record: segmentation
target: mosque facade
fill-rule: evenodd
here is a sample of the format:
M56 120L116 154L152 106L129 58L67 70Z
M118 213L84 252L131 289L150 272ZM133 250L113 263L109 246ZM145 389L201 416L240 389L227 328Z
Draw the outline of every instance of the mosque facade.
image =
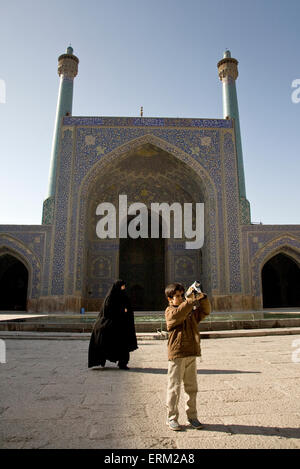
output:
M238 75L238 62L227 50L218 64L218 72L223 88L223 119L127 117L77 117L72 115L73 83L78 71L78 59L70 46L58 59L58 70L60 81L52 150L48 193L43 205L42 225L0 225L0 310L25 310L29 312L55 312L62 311L79 312L82 307L89 311L98 311L106 293L117 277L125 279L135 311L159 311L165 309L164 287L175 280L188 286L198 278L211 299L214 311L255 311L267 308L300 306L300 225L267 225L251 223L250 206L246 195L236 82ZM175 220L175 214L172 209L173 204L192 207L193 231L203 230L204 242L200 248L186 248L190 238L184 230L177 234L161 235L167 223ZM169 204L169 218L161 211L158 216L159 237L151 236L150 215L145 237L128 236L130 224L137 220L138 207L146 207L151 214L152 204ZM100 237L97 228L104 212L99 212L100 204L117 209L106 223L115 222L116 228L114 236ZM202 226L197 226L197 204L203 208ZM125 212L120 210L120 196L126 196Z

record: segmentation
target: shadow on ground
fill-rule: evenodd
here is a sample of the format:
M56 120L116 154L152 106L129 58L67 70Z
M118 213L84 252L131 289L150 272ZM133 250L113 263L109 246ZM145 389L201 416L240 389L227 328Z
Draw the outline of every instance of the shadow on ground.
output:
M288 438L300 438L300 428L284 427L274 427L260 426L240 425L236 424L232 425L216 424L207 424L203 423L203 429L196 431L206 432L204 431L213 432L227 433L233 435L233 434L248 435L258 435L274 437L274 436ZM184 431L187 430L195 430L188 426L182 426Z
M98 371L113 371L111 370L122 372L126 371L128 373L132 372L137 373L142 373L163 374L167 374L167 369L153 368L131 368L128 370L121 370L117 367L112 367L107 366L103 368L101 367L95 367L91 370ZM262 372L256 371L252 371L230 370L206 369L204 370L197 370L197 374L258 374Z

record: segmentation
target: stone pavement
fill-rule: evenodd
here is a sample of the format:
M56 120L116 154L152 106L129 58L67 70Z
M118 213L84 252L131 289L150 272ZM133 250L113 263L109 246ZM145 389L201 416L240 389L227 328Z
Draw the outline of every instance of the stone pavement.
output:
M300 448L300 332L299 335L240 337L213 339L202 339L203 362L198 359L198 377L199 391L198 400L199 418L204 424L204 430L195 430L185 426L183 432L174 432L165 425L165 408L167 356L165 340L139 340L139 349L131 354L130 371L121 371L112 362L105 368L87 369L88 340L32 339L4 338L1 344L6 346L6 363L0 363L0 448L87 448L122 449L127 448L170 449L233 448ZM180 406L180 424L185 422L184 395L182 391Z

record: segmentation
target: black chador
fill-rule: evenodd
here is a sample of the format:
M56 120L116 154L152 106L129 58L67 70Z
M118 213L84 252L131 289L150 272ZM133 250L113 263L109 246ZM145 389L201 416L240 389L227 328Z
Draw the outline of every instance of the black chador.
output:
M90 341L88 355L88 367L99 366L104 366L106 361L118 362L119 369L128 369L127 364L129 360L129 352L138 349L134 323L134 314L128 297L125 290L125 282L121 280L117 280L106 295L97 319L94 325Z

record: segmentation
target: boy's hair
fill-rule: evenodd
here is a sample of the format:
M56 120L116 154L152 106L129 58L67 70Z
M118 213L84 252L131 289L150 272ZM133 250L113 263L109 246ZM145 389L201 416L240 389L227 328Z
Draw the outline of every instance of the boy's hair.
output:
M171 283L173 284L169 284L165 289L165 294L167 299L169 298L173 298L173 295L174 297L176 291L180 291L180 292L184 293L185 289L183 285L179 283Z

